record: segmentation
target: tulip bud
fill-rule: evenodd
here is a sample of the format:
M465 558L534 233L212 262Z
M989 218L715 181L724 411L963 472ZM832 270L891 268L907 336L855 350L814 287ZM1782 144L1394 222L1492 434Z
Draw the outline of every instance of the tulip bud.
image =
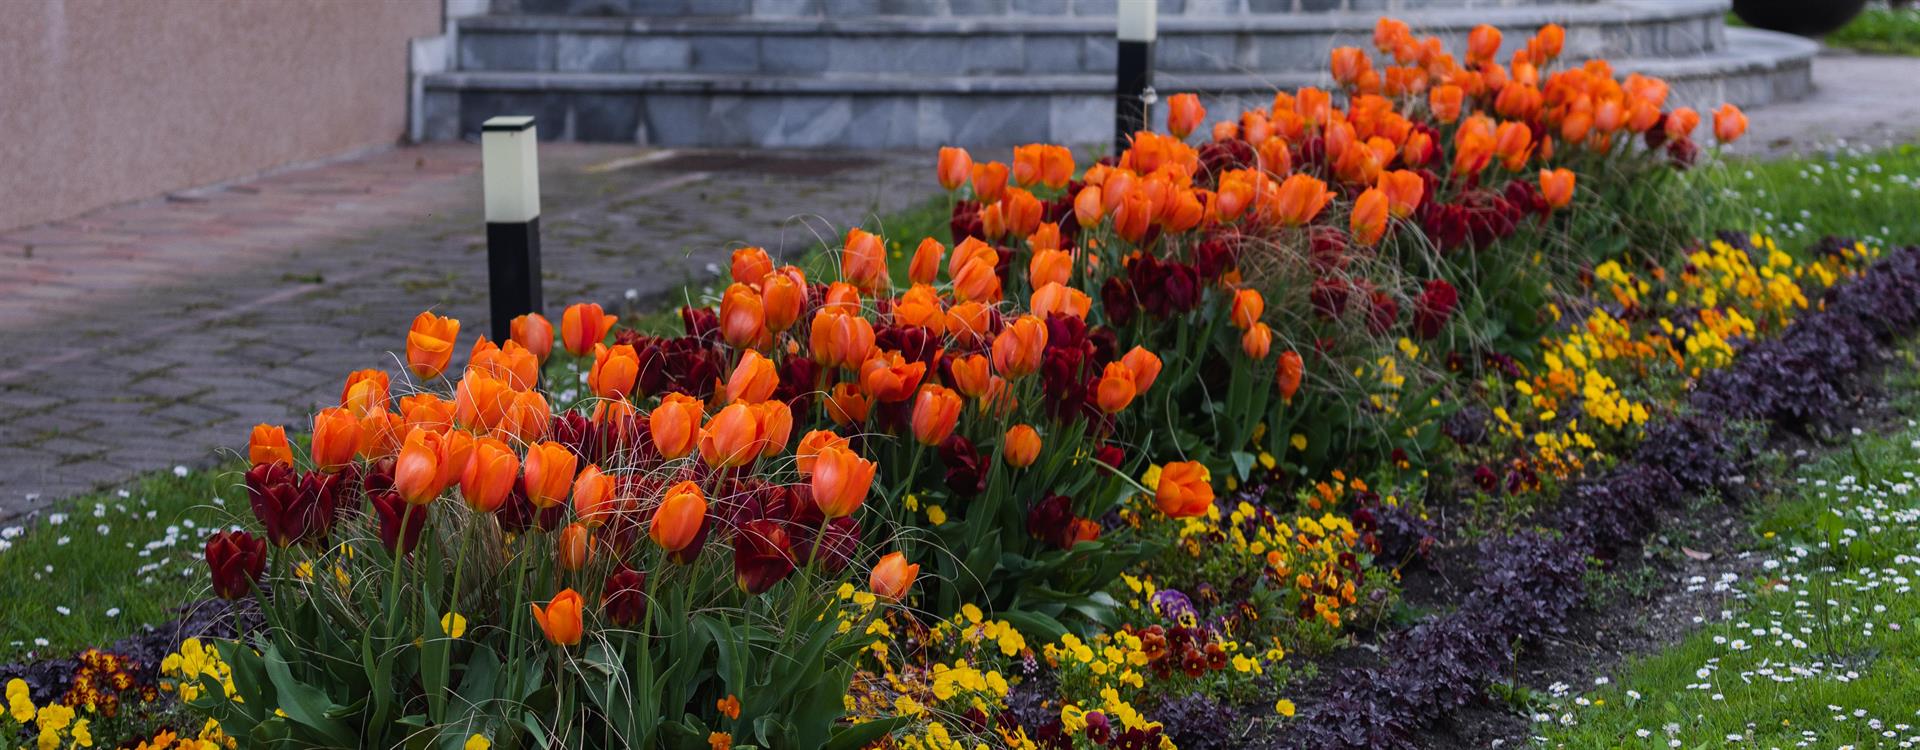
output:
M348 410L337 408L329 408L315 414L311 445L311 457L316 469L329 473L338 472L349 465L358 451L361 437L361 425Z
M369 492L369 499L378 520L378 532L382 546L394 555L403 557L408 555L418 546L419 540L428 522L431 505L418 505L407 502L396 492L391 491Z
M726 387L726 399L731 402L759 403L770 398L779 384L779 377L774 363L754 350L746 350L730 375Z
M930 285L936 283L940 263L945 252L945 246L933 237L925 237L917 247L909 267L909 279L912 284L925 284Z
M1036 317L1029 315L1012 321L995 338L992 349L995 370L1009 378L1018 378L1031 374L1039 369L1048 336L1046 324Z
M684 481L667 490L655 512L649 528L649 537L664 550L670 553L680 553L693 546L699 537L706 522L707 503L704 494L695 482Z
M940 444L954 431L963 402L959 394L944 387L930 384L920 389L916 397L911 419L911 427L916 440L923 445L932 446Z
M803 476L811 474L819 451L827 447L848 448L848 440L834 432L826 430L813 430L803 436L796 450L796 468Z
M584 356L593 351L594 345L603 343L606 337L618 320L617 316L607 315L598 303L578 303L567 308L563 314L561 335L566 350L576 356Z
M765 307L761 295L745 283L736 282L727 288L723 295L719 312L721 335L728 345L737 348L750 348L756 346L764 334L766 327Z
M1255 324L1244 333L1241 340L1243 351L1249 357L1255 360L1263 359L1269 352L1272 339L1271 328L1263 322Z
M460 478L461 495L468 506L476 512L491 513L499 509L514 489L519 479L520 460L504 441L489 437L475 441L469 458Z
M1008 429L1004 435L1003 454L1006 461L1010 466L1021 468L1031 465L1037 458L1042 446L1041 438L1035 429L1029 425L1019 424Z
M985 355L972 354L949 359L949 368L954 387L963 394L971 398L979 398L986 394L991 381L991 373L989 360Z
M1137 388L1131 371L1123 362L1112 362L1106 366L1096 386L1095 399L1097 406L1106 414L1114 414L1126 408L1137 395Z
M870 409L870 404L866 396L859 391L858 386L852 383L841 382L835 385L829 394L826 405L828 416L838 425L858 424L866 422Z
M520 315L510 321L510 339L534 355L538 362L543 364L551 354L554 338L554 330L552 324L538 312Z
M973 162L969 154L964 148L950 147L943 147L939 150L936 170L938 183L947 191L954 191L971 179L973 171Z
M785 451L793 425L793 416L790 408L784 401L770 400L750 405L749 409L753 416L757 427L759 450L759 457L766 458L776 456Z
M703 460L712 468L728 468L746 465L758 457L761 448L758 421L745 403L733 403L715 414L702 429L699 438L699 451Z
M663 458L675 459L688 455L698 444L701 423L704 418L704 404L699 400L682 393L667 393L659 404L649 413L648 420L651 436L656 448Z
M768 275L761 283L762 290L761 295L766 329L774 334L788 330L797 320L801 313L806 292L803 281L795 279L799 271L793 268L790 273L784 270Z
M566 501L571 486L575 478L578 456L559 443L548 441L529 446L524 464L526 493L529 501L537 508L544 509L556 506Z
M583 602L582 597L570 587L556 595L544 609L539 604L530 604L532 615L550 643L564 647L577 645L583 637L584 623L582 614Z
M1279 358L1276 370L1276 381L1284 402L1290 402L1300 385L1303 377L1303 360L1298 353L1290 350L1282 353Z
M283 426L259 424L252 429L249 441L249 459L252 466L281 463L291 467L293 462L293 455Z
M644 622L647 610L646 587L647 573L635 571L621 563L617 563L605 583L602 596L602 607L609 623L619 627L631 627Z
M755 595L764 593L792 573L795 568L791 553L791 542L788 535L779 523L768 519L757 519L743 524L735 535L734 542L736 581L745 592Z
M1136 346L1124 355L1121 361L1132 371L1136 390L1143 393L1151 388L1163 368L1162 360L1156 355L1140 346Z
M774 271L773 260L763 248L749 246L738 248L732 252L730 268L732 280L736 283L744 285L756 283Z
M408 503L423 504L432 502L446 488L441 482L444 475L439 465L442 454L441 434L415 427L406 437L394 468L394 487Z
M869 587L876 596L891 601L897 602L904 599L918 575L920 565L907 563L903 553L896 551L885 556L876 564L869 577Z
M599 398L614 400L622 400L632 393L638 377L640 366L639 356L631 345L621 344L609 348L603 344L594 344L595 360L589 373L588 388Z
M827 518L837 518L851 515L863 504L869 492L877 466L847 449L829 446L821 449L816 456L810 481L814 502Z
M210 570L214 591L220 598L232 600L246 596L263 576L266 562L266 543L245 531L220 531L209 537L205 547L205 558Z
M406 340L407 359L409 367L417 376L429 380L437 377L445 370L451 359L454 343L460 327L459 320L436 315L431 312L422 312L414 320Z
M587 526L576 522L565 526L557 538L555 557L557 565L562 569L570 572L577 571L584 567L590 558L592 551L592 538Z
M614 477L606 473L596 464L590 464L579 473L573 484L573 504L576 516L589 527L597 527L606 522L613 512L613 499L615 487Z

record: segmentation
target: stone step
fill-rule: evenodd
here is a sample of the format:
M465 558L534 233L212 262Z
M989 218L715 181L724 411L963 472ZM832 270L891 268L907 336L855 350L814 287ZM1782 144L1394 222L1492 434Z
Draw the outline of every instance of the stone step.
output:
M471 72L645 73L812 75L825 74L1037 75L1112 72L1115 58L1112 17L1067 17L1039 20L1030 17L888 16L858 18L670 17L657 16L602 18L559 16L489 15L458 20L456 69ZM1720 49L1725 43L1724 15L1730 0L1594 0L1590 2L1543 5L1433 8L1406 17L1418 32L1439 35L1451 49L1463 49L1468 30L1484 22L1508 33L1508 52L1544 23L1560 23L1568 29L1565 54L1569 59L1686 57ZM1161 21L1156 69L1171 72L1218 73L1319 69L1335 46L1369 47L1378 13L1255 14L1172 17Z
M476 137L481 121L499 114L530 114L539 118L542 138L591 141L631 141L645 144L803 148L927 148L941 145L1000 146L1032 142L1098 144L1112 137L1113 77L1086 72L1011 76L911 74L612 73L463 71L429 75L424 80L426 136L433 141ZM1692 58L1615 58L1615 69L1661 75L1673 85L1677 103L1714 107L1724 100L1748 107L1801 96L1811 88L1810 65L1819 45L1797 37L1749 29L1727 29L1727 46ZM1205 94L1211 111L1222 116L1269 102L1274 89L1328 84L1325 73L1310 68L1249 73L1159 72L1155 81L1160 92L1197 91Z
M1115 16L1116 0L494 0L494 12L594 17L615 16L723 16L848 18L881 15L956 16ZM1310 13L1333 12L1405 13L1437 8L1492 8L1548 2L1575 4L1594 0L1158 0L1161 17L1230 15L1249 13Z

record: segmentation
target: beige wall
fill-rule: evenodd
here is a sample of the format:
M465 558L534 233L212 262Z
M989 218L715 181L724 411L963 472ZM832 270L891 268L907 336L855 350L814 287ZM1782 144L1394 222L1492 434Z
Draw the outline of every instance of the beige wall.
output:
M59 219L102 206L239 177L282 165L395 143L406 131L408 38L439 33L442 0L4 0L0 6L0 229Z

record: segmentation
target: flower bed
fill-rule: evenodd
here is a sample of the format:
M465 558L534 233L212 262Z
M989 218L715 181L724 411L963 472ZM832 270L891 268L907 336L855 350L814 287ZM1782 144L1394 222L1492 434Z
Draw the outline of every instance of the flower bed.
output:
M1710 242L1677 257L1638 206L1674 200L1697 159L1697 112L1665 109L1666 84L1639 75L1617 80L1601 60L1554 71L1563 32L1550 25L1499 64L1499 32L1477 28L1462 59L1384 19L1374 36L1381 63L1352 47L1333 52L1338 91L1288 91L1191 141L1206 112L1193 95L1172 97L1167 134L1139 132L1127 152L1082 165L1063 146L1020 146L1008 165L943 148L934 169L951 202L950 243L928 236L909 249L854 227L831 257L782 264L759 248L738 249L714 305L683 309L680 335L642 335L591 303L514 320L510 341L461 340L461 322L422 312L405 338L405 373L353 372L302 441L262 424L248 442L250 520L206 542L214 594L259 601L266 627L183 645L157 683L214 725L175 725L215 742L309 745L779 747L1249 747L1282 741L1394 747L1434 709L1458 704L1513 638L1549 632L1575 605L1587 562L1638 536L1657 502L1731 476L1713 438L1668 419L1692 381L1694 408L1757 417L1809 408L1797 384L1736 410L1707 396L1746 365L1742 346L1814 323L1788 323L1872 257L1862 246L1803 260L1746 237ZM1393 663L1295 720L1290 685L1354 632L1390 628L1402 564L1435 544L1422 512L1462 495L1484 528L1531 527L1486 543L1482 576L1460 611L1392 641ZM1739 138L1745 117L1730 106L1712 116L1716 140ZM73 724L35 711L34 729L74 741Z

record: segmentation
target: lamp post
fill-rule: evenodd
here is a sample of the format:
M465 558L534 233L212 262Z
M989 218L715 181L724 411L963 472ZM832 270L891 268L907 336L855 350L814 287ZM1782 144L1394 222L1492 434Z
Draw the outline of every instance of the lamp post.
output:
M540 262L537 134L533 116L505 116L489 118L482 125L483 182L487 244L492 339L502 343L510 337L510 320L522 314L541 311L544 305Z
M1146 128L1149 108L1154 98L1152 83L1154 41L1157 36L1157 0L1117 0L1117 72L1115 142L1114 153L1118 154L1126 149L1133 134Z

